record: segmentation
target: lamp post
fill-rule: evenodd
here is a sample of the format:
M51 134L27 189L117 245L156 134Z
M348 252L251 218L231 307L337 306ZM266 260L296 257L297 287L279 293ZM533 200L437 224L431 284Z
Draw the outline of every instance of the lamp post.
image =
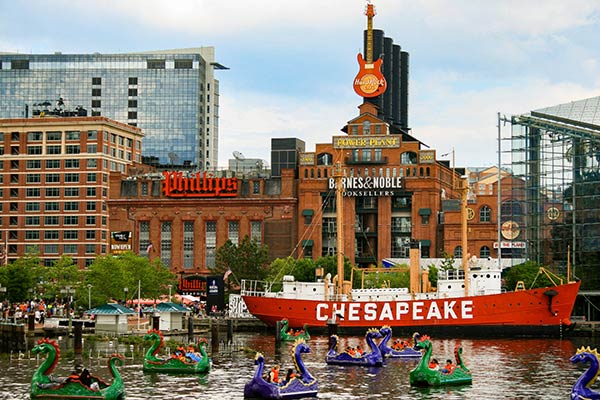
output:
M91 309L91 291L92 285L90 284L87 285L88 291L88 310Z
M127 306L127 301L128 289L126 286L124 289L125 305L126 308Z
M170 284L168 285L169 293L169 302L171 302L171 295L172 285Z

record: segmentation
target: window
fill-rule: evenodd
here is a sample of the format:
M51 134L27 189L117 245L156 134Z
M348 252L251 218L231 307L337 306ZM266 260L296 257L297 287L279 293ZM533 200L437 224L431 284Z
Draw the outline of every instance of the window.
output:
M140 221L139 226L139 244L138 253L141 255L149 255L149 251L152 250L150 246L151 242L150 241L150 223L147 221Z
M65 159L65 168L72 169L79 169L80 164L79 159Z
M64 225L70 225L68 226L79 225L78 216L65 216L64 215L63 220Z
M253 194L260 194L260 181L253 181Z
M79 188L65 188L65 197L79 197Z
M69 201L64 203L64 210L65 212L74 211L79 211L79 203L75 201Z
M363 135L367 135L371 133L371 122L369 121L364 121L363 124Z
M93 77L92 80L92 85L101 85L102 81L103 80L99 77Z
M76 230L66 230L63 232L63 236L64 240L77 240L78 238L78 231Z
M59 211L59 202L45 202L44 205L44 209L46 212L51 211Z
M55 230L48 230L44 231L44 239L47 240L58 240L59 236L59 232Z
M233 244L238 245L239 241L239 222L237 221L229 221L228 224L228 238Z
M27 174L26 178L26 182L29 183L41 183L41 175L39 174Z
M87 144L87 150L86 148L87 153L96 153L97 151L97 144L93 143L89 143L91 144Z
M96 173L88 173L87 176L87 181L88 183L95 182L97 181L97 177Z
M94 230L87 230L86 233L86 240L92 240L96 239L96 231Z
M41 169L41 160L27 160L26 167L27 165L27 169ZM17 163L17 169L18 167L18 161ZM12 164L11 165L12 167Z
M39 202L26 202L25 207L26 212L39 212L41 208L41 206Z
M54 173L50 173L45 175L45 182L48 183L59 183L60 181L60 174Z
M95 197L97 193L96 191L96 187L88 187L86 190L86 196L89 197Z
M26 216L25 219L25 225L28 226L39 226L40 224L40 217L38 216Z
M164 65L166 64L164 59L160 59L162 60L147 60L147 69L165 69L166 66Z
M194 267L194 221L184 221L183 230L183 265L184 269L190 269Z
M137 88L129 88L128 91L128 96L136 96L138 95L138 91Z
M57 244L46 244L42 247L44 247L44 253L47 254L58 254L59 252L59 245Z
M60 160L46 160L46 169L60 169Z
M161 261L165 266L169 267L171 266L172 236L172 226L171 222L168 221L161 223L161 227L160 246L161 251L160 258L161 256Z
M25 231L25 240L39 240L40 238L40 232L37 230L31 230L29 229Z
M95 245L93 244L86 244L85 247L85 253L88 254L95 254Z
M205 247L206 251L206 258L205 263L208 268L211 269L215 267L216 245L216 221L206 221Z
M63 247L63 252L67 254L77 254L78 252L78 245L76 244L64 244Z
M482 222L491 222L491 208L485 205L481 207L479 215L479 221Z
M60 145L47 145L46 150L47 154L52 155L56 155L61 154L62 150Z
M190 59L188 60L174 60L174 68L177 69L192 69L193 63L194 62Z
M91 131L87 131L87 135L88 141L91 140L97 140L97 131L93 130L89 130Z
M131 108L137 108L138 104L138 103L137 99L129 99L128 102L128 107Z
M137 119L137 112L133 111L129 111L128 114L128 119Z
M39 198L41 194L41 189L39 188L27 188L26 191L26 197L37 197ZM12 193L12 188L11 190L11 195ZM18 195L18 190L17 193ZM12 195L11 196L12 198Z
M12 60L11 63L11 69L16 70L20 70L29 69L29 60Z
M262 222L260 221L251 221L250 224L250 239L260 245L262 241Z
M58 141L59 143L62 139L62 132L58 131L48 131L50 132L46 132L46 140L49 142Z
M462 246L456 246L456 248L454 250L454 258L462 258Z
M138 83L138 78L136 77L129 77L128 82L129 85L137 85Z
M60 197L60 188L58 187L49 187L45 189L45 197Z
M80 146L78 145L66 145L66 154L79 154L80 152Z
M489 247L487 246L482 246L480 250L480 254L479 257L482 258L487 258L491 256L491 252Z
M97 159L87 159L87 168L89 169L93 169L97 168Z
M96 225L96 216L92 215L87 215L86 218L86 225Z
M93 88L92 91L92 96L98 97L101 96L101 89L99 88Z
M59 225L59 216L45 216L44 218L44 222L45 226L55 226Z
M66 138L66 140L74 140L79 141L81 136L80 133L80 131L67 131L65 132Z
M417 154L414 152L405 152L401 154L400 161L401 164L416 164L417 162Z
M141 192L142 196L147 196L149 194L148 187L148 182L142 182L141 185Z
M101 100L92 100L92 108L101 108Z
M96 211L96 202L92 201L88 201L87 203L86 201L86 211Z
M27 154L30 155L41 155L42 153L42 147L41 145L39 146L27 146Z
M79 182L79 174L77 173L67 173L64 175L65 179L65 183L74 183Z

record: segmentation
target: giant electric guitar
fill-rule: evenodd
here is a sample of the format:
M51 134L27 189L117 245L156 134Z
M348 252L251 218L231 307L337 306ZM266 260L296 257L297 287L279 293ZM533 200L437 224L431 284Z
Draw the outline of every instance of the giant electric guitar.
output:
M374 6L371 4L367 4L365 15L368 17L366 61L359 51L357 58L359 65L359 71L354 81L354 90L359 96L366 97L375 97L383 93L387 87L387 83L381 71L381 67L383 60L380 58L373 62L373 42L372 21L375 14Z

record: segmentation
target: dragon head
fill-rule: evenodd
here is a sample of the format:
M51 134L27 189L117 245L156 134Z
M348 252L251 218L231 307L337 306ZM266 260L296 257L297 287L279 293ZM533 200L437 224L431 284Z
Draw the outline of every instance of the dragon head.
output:
M60 355L60 350L57 342L48 338L45 338L38 340L36 346L32 350L32 354L45 353L54 353L54 359L51 365L48 367L44 373L46 375L52 372L56 366L58 362Z

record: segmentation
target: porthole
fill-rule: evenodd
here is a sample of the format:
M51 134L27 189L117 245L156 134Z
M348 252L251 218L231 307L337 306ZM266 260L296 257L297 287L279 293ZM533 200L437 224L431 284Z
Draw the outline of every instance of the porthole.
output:
M489 279L490 278L490 274L488 274L485 276Z

